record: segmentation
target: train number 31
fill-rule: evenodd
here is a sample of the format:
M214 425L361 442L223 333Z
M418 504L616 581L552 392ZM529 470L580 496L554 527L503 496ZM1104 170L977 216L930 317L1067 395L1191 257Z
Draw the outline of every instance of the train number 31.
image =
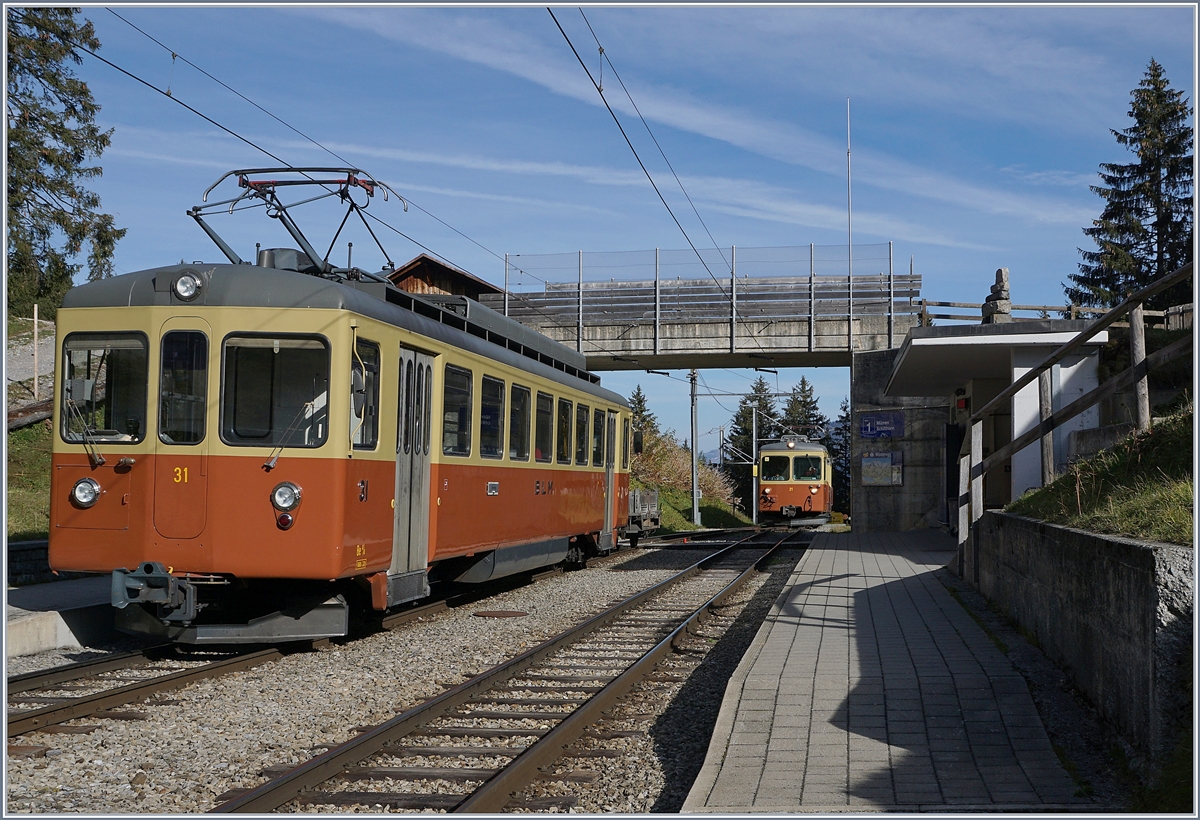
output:
M174 468L174 477L173 479L174 483L188 483L188 467L178 467L178 466Z

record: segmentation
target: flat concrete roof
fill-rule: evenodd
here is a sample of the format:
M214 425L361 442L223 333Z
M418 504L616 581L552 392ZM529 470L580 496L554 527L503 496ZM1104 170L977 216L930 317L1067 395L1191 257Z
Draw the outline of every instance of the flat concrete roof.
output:
M1002 324L925 327L911 328L901 347L885 392L889 396L945 396L974 379L1001 379L1012 381L1011 354L1015 348L1034 346L1062 346L1091 324L1091 320L1038 320ZM1104 345L1108 340L1107 331L1102 331L1086 344L1090 346Z

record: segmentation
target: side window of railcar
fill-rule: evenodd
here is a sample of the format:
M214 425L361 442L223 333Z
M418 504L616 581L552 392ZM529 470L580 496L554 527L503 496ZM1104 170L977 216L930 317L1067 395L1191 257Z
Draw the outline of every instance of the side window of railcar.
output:
M169 444L195 444L203 440L205 433L205 421L207 377L207 337L199 331L172 331L164 334L162 341L158 435L163 442Z
M593 422L592 449L592 465L596 467L603 467L604 442L604 433L605 411L597 408L594 412Z
M576 409L576 418L575 422L576 428L576 446L575 461L577 465L588 466L588 448L589 440L588 433L590 413L590 409L587 405L579 404Z
M821 457L817 455L805 456L807 455L799 455L794 458L794 480L804 480L813 481L820 480L821 476Z
M776 482L789 480L789 472L791 457L787 455L763 455L760 476L760 481Z
M354 450L371 450L375 448L378 440L378 410L380 353L378 344L360 340L356 344L354 357L352 357L351 408L350 431Z
M482 380L480 431L480 456L500 459L503 455L503 426L505 382L485 375Z
M535 459L540 462L550 462L552 458L553 438L553 400L550 395L539 392L537 396L535 442Z
M229 336L224 344L221 433L222 440L232 445L263 446L317 447L324 443L328 434L328 399L330 364L330 353L327 341L321 337L282 336Z
M622 454L622 469L628 469L630 460L630 419L624 419L622 429L622 444L621 448Z
M414 428L413 412L414 402L414 386L413 365L411 361L405 362L401 359L399 377L399 388L400 392L397 415L397 453L403 452L407 454L410 450ZM419 440L416 446L420 447Z
M566 399L559 398L558 402L556 459L558 463L569 464L571 459L571 435L572 413L572 402Z
M527 461L529 458L530 440L531 404L531 389L514 384L511 389L510 426L509 435L509 459L514 460Z
M72 333L63 342L64 365L62 385L61 438L66 443L100 442L135 443L145 438L148 371L148 341L142 333Z
M432 367L427 365L425 368L424 413L424 455L429 455L430 450L431 426L431 415L433 384L432 377ZM418 375L418 383L420 383L420 376ZM418 366L418 374L421 372Z
M443 453L448 455L469 456L471 451L472 371L446 364L444 379L443 426Z

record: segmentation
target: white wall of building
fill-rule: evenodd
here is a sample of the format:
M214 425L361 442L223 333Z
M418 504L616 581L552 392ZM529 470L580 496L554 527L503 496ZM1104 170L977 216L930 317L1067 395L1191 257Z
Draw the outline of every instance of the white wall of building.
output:
M1084 353L1069 356L1053 368L1052 377L1053 410L1058 411L1098 386L1099 347L1089 346ZM1029 489L1041 487L1041 443L1036 441L1012 456L1011 488L1014 501ZM1040 422L1039 388L1036 380L1014 395L1012 409L1013 435L1014 439L1036 426ZM1060 426L1054 432L1055 472L1061 472L1066 466L1068 436L1071 431L1098 427L1100 410L1094 406ZM1053 352L1055 346L1025 345L1012 349L1012 378L1014 383Z

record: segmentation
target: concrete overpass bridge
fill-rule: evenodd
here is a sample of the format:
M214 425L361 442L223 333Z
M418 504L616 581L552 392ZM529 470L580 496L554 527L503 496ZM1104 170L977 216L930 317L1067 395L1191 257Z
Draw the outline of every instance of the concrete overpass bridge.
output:
M584 354L592 371L651 369L850 366L853 353L897 348L910 327L919 324L920 277L911 271L895 272L892 243L853 246L853 276L846 275L850 262L847 246L737 247L702 251L703 263L690 249L507 256L504 292L484 295L479 301Z

